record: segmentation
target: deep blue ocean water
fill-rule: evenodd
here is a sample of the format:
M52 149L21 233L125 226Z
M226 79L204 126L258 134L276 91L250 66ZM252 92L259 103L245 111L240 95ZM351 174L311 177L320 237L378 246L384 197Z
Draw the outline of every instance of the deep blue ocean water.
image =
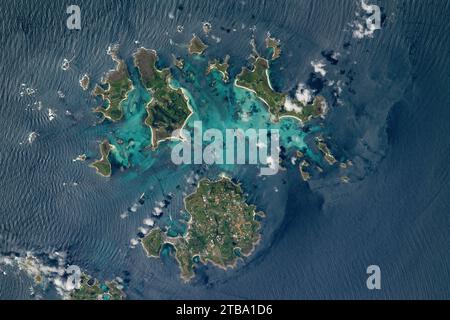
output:
M384 18L382 27L372 38L354 39L350 25L361 10L359 1L348 0L338 1L186 1L77 1L82 13L82 30L72 32L65 27L67 1L18 1L1 3L0 106L2 138L0 152L0 251L2 255L31 251L38 256L54 251L67 252L67 261L104 280L120 276L125 280L127 297L133 299L225 299L229 298L286 299L338 298L363 299L400 298L450 298L450 178L450 114L449 3L445 1L370 1L381 6ZM133 173L116 171L111 179L103 179L84 163L71 161L80 153L96 156L99 141L109 128L95 125L97 119L91 109L97 102L77 85L80 75L87 72L95 84L114 64L105 52L110 44L120 43L120 55L128 60L139 45L157 49L162 64L170 64L172 53L181 54L193 33L201 34L203 21L211 21L217 42L211 36L207 37L208 57L231 56L233 76L246 64L250 51L249 40L252 33L261 47L268 31L281 40L284 55L274 63L271 75L277 89L294 90L300 81L320 89L324 83L313 76L310 61L324 59L322 51L340 52L338 64L326 63L326 80L342 83L341 104L333 103L331 86L325 85L321 92L328 98L331 110L323 124L337 157L354 161L348 185L340 183L336 171L326 172L308 184L301 180L294 166L268 179L256 178L255 168L236 169L235 173L249 195L249 200L266 213L261 243L254 254L237 268L226 272L209 265L200 267L194 280L188 285L179 280L177 264L169 254L158 260L147 258L140 248L130 248L130 239L135 237L144 218L150 216L155 201L161 201L168 192L176 192L180 180L188 180L193 171L157 160L149 169ZM29 286L33 282L24 273L8 271L0 276L0 298L30 298ZM379 265L382 272L382 290L369 291L366 286L366 267L373 264ZM125 219L120 218L144 191L147 197L145 205ZM182 205L181 190L164 214L177 213ZM20 96L21 83L38 90L34 95ZM69 71L63 71L60 67L64 58L73 59ZM199 175L215 175L215 169L199 167ZM27 143L28 134L35 131L40 135L31 145ZM169 146L162 146L159 157L170 156ZM48 107L56 112L56 118L49 122ZM50 289L42 293L47 298L57 297ZM184 25L183 33L177 32L177 25ZM66 98L57 96L60 89ZM188 182L185 191L192 191Z

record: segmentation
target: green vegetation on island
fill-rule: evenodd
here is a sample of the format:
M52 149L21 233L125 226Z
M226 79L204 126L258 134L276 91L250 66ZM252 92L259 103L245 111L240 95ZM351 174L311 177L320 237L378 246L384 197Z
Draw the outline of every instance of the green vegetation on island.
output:
M303 123L315 117L322 116L326 113L327 109L326 103L324 97L317 96L311 104L305 105L299 101L290 99L286 93L277 92L272 88L269 77L269 62L268 60L258 56L254 61L252 70L244 67L241 72L236 78L235 85L246 89L252 92L267 105L269 112L275 117L275 121L282 117L292 117L298 119Z
M74 289L70 294L69 298L72 300L122 300L125 298L125 294L122 292L121 287L116 281L108 281L104 283L99 282L97 279L89 277L89 276L83 273L80 280L80 289Z
M209 62L208 67L206 71L206 75L209 75L213 70L217 70L221 75L224 82L228 82L229 78L228 70L229 66L229 62L230 56L226 55L222 63L217 59L215 59Z
M185 206L191 218L189 222L188 232L184 237L170 238L158 228L153 231L143 240L143 246L148 254L152 256L158 256L163 243L170 243L176 250L175 256L180 266L182 279L189 281L194 275L194 267L195 261L203 263L210 262L224 269L235 266L238 259L251 254L260 237L260 223L255 218L257 214L263 217L263 213L256 213L256 207L246 203L244 194L240 186L234 183L228 178L224 177L216 181L201 180L196 191L185 198Z
M316 143L318 148L322 153L325 159L330 165L334 165L337 161L334 156L329 149L323 138L324 137L318 136L320 137L316 137Z
M156 229L151 230L149 234L142 240L142 244L148 256L153 257L159 257L159 255L163 245L165 237L164 233L158 228L154 228Z
M190 41L188 45L188 48L189 54L193 55L193 54L197 55L201 55L206 50L208 46L205 44L203 42L198 36L194 35L192 39Z
M169 68L160 70L155 66L158 59L156 51L143 48L140 48L134 55L135 64L139 71L143 85L151 92L151 100L146 107L148 115L144 122L152 129L152 147L156 148L160 142L171 137L173 131L177 129L181 129L187 119L191 115L191 110L188 103L188 99L181 88L175 88L171 86L171 73Z
M101 96L104 101L106 101L107 107L100 106L94 109L94 111L102 114L106 118L114 122L122 119L123 115L121 104L127 97L128 93L132 88L132 83L129 77L126 65L123 61L118 58L117 53L117 47L110 52L112 58L117 64L116 69L109 71L105 77L103 85L106 85L106 89L100 85L96 85L93 91L93 96Z
M255 206L247 204L241 187L224 177L216 181L212 181L205 179L200 181L196 192L185 198L186 209L191 216L186 247L191 257L198 256L201 261L209 261L223 268L233 266L239 257L249 255L260 238L260 223L255 220L256 210ZM185 270L191 270L190 266L184 266ZM191 273L183 275L190 277Z
M253 70L244 67L241 72L236 78L236 85L242 87L255 93L257 97L263 101L268 107L270 113L278 119L286 99L286 95L278 92L274 91L270 83L268 74L269 66L269 62L265 59L258 56L253 64Z
M327 112L328 107L325 98L321 96L316 96L312 102L306 105L299 101L295 100L287 99L287 101L283 107L281 113L281 117L293 117L299 119L304 123L314 118L323 117Z
M107 140L104 140L100 145L100 147L101 159L96 161L90 165L92 166L90 167L94 167L98 173L105 177L109 177L111 174L111 164L108 158L112 147Z

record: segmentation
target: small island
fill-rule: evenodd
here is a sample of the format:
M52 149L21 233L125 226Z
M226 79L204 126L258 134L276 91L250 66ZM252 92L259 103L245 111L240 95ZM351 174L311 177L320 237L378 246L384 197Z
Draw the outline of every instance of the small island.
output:
M301 174L302 179L306 182L310 180L311 176L309 172L306 171L307 169L310 165L306 160L303 160L299 166L299 170Z
M108 72L103 82L103 86L96 85L93 91L93 96L100 96L107 104L106 108L100 106L94 109L94 112L101 113L106 118L114 122L121 120L123 115L121 104L127 97L128 93L132 88L132 83L129 77L126 65L123 60L119 60L117 53L118 48L113 48L110 53L111 57L117 64L115 69Z
M171 82L172 77L169 67L161 70L157 69L156 64L158 58L155 50L140 48L134 55L134 62L140 74L143 85L147 88L151 94L151 100L146 107L148 116L145 120L145 124L151 128L152 134L152 147L156 148L161 141L171 138L173 130L182 128L192 112L188 102L189 100L181 88L176 88L172 87Z
M238 259L250 255L253 251L260 238L260 222L257 221L256 216L262 217L263 213L257 213L255 206L247 204L241 187L233 182L229 178L223 177L216 181L204 179L200 181L196 191L185 198L185 208L190 215L190 219L186 235L172 238L160 229L155 229L146 236L142 242L143 247L149 256L159 256L161 250L164 243L172 245L176 251L175 256L180 266L182 279L188 281L194 277L194 266L195 262L204 263L210 262L223 269L235 266Z
M192 39L190 41L188 45L188 51L190 55L202 55L205 50L206 50L208 46L205 44L203 42L198 36L194 35Z
M271 37L268 35L265 40L266 46L266 48L270 49L272 53L271 60L275 60L279 58L281 54L281 47L280 42L278 39Z
M84 273L82 273L80 281L80 288L73 290L70 294L69 299L74 300L123 300L125 297L120 284L115 281L108 281L104 283L101 282L96 279L91 277Z
M316 143L318 148L322 153L325 159L330 165L334 165L337 161L334 156L331 152L324 140L323 137L319 136L320 137L316 137Z
M89 87L90 81L89 75L87 74L85 74L80 78L79 83L81 87L84 91L87 91Z
M147 254L147 256L152 257L158 258L163 245L165 240L165 234L158 228L154 228L156 229L151 230L147 236L142 240L142 245Z
M111 175L111 164L109 160L109 155L112 148L112 147L107 140L104 140L100 145L100 147L101 159L96 161L89 166L94 167L99 174L105 177L110 177Z
M173 53L172 55L172 61L175 66L179 69L182 70L184 67L184 59L180 57L176 56Z
M217 70L221 75L224 82L228 82L229 80L228 67L229 69L229 63L230 56L226 55L222 63L217 59L212 60L208 63L208 67L206 71L206 75L209 75L213 70Z

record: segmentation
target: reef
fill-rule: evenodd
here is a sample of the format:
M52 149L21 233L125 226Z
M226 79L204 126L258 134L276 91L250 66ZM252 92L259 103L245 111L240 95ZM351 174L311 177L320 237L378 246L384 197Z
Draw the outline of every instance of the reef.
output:
M182 70L184 67L184 59L180 57L178 57L172 54L172 61L175 66L179 69Z
M310 165L306 160L303 160L299 166L299 170L301 174L302 179L306 182L310 180L311 176L309 172L306 171L307 169Z
M156 229L151 230L147 236L142 240L142 245L144 249L149 257L159 257L160 252L164 243L165 237L164 233L158 228L154 228Z

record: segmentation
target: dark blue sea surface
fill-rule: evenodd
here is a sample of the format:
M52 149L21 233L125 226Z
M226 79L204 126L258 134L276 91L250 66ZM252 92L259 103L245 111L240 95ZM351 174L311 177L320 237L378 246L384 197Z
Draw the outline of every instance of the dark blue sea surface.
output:
M173 1L48 1L0 1L0 80L0 133L0 256L23 255L29 251L39 258L55 251L67 253L67 263L77 265L98 279L124 278L126 297L134 299L363 299L450 298L450 63L449 2L437 0L415 1L367 1L381 6L383 17L382 29L363 39L353 37L355 19L361 22L361 2L356 0L234 1L179 0ZM340 183L341 171L327 168L308 183L303 182L296 166L289 166L277 175L263 178L254 167L237 168L232 172L257 208L264 212L262 239L255 252L232 270L224 271L211 265L199 266L192 282L182 283L175 259L170 253L164 252L161 259L149 259L139 245L132 249L129 239L136 238L144 219L150 217L155 204L174 194L161 219L178 214L183 207L183 195L193 191L197 178L217 176L221 168L177 166L170 163L170 144L160 146L157 160L151 158L145 170L114 170L112 178L102 178L85 163L71 161L81 153L97 158L98 144L112 127L95 124L98 120L91 110L98 102L77 84L81 75L88 72L94 84L115 65L106 51L111 44L120 44L119 54L131 65L132 54L140 46L157 49L161 65L171 65L172 54L183 55L194 32L208 43L207 58L231 57L231 75L235 76L247 63L251 48L249 42L253 35L261 51L268 32L282 41L282 57L271 65L271 76L275 89L294 92L301 82L327 97L330 110L321 128L338 160L352 160L353 166L347 170L349 184ZM25 273L0 264L0 299L36 298L29 292L34 283ZM71 4L79 4L82 16L82 29L74 32L66 28L66 7ZM367 290L366 267L379 264L382 275L382 290ZM311 62L321 60L325 62L326 76L315 74ZM130 210L143 192L147 198L135 213ZM52 287L39 293L42 298L58 298ZM213 27L209 36L203 35L201 24L210 21ZM60 69L64 58L71 60L69 71ZM39 134L33 143L27 141L30 132ZM34 94L20 94L26 87L36 89ZM49 110L57 116L50 121Z

